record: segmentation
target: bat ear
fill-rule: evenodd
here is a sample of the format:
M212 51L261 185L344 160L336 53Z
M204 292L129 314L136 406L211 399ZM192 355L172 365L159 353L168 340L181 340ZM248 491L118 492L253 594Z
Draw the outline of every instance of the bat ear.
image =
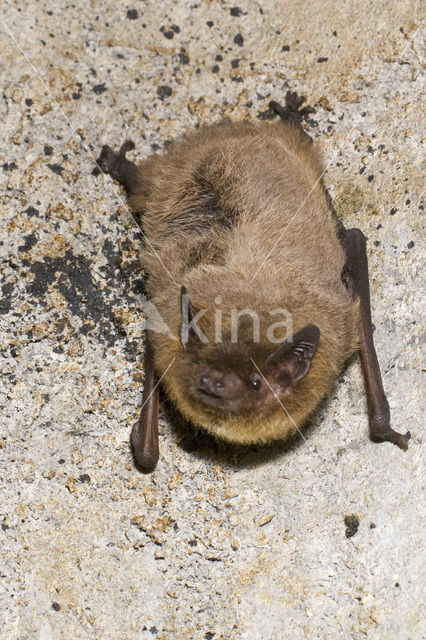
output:
M199 311L195 309L189 298L186 287L182 286L181 289L181 324L179 330L180 342L185 350L189 340L194 336L199 340L203 342L207 342L206 338L197 324L197 317L201 317L204 311ZM190 329L192 329L192 333L190 335Z
M317 349L321 332L317 326L311 324L304 327L297 332L289 339L283 342L266 360L266 370L272 377L285 383L293 385L308 373L312 359Z

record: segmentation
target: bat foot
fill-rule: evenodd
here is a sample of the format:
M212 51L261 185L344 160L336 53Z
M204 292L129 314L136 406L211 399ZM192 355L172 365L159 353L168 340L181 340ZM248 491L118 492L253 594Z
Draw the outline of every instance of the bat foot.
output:
M96 161L96 166L93 171L93 175L98 175L102 173L110 174L113 178L117 180L130 192L135 191L139 185L139 181L137 173L137 168L135 164L126 159L126 153L135 148L133 141L127 139L116 153L108 144L103 146L100 156Z
M286 102L284 107L277 102L272 100L269 104L269 109L278 115L279 115L282 120L288 120L296 124L300 125L303 118L307 118L308 114L315 112L314 108L308 105L302 108L302 104L306 101L306 96L300 96L295 92L288 91L286 95Z
M97 165L93 171L93 175L98 175L101 173L107 173L115 177L122 165L123 161L128 162L125 157L127 152L135 148L135 144L130 140L126 140L120 148L118 152L113 151L113 149L107 145L103 146L99 157L96 161Z
M142 435L143 426L140 420L133 425L130 438L132 451L136 467L141 471L145 473L152 472L156 467L159 457L159 453L158 444L143 442Z

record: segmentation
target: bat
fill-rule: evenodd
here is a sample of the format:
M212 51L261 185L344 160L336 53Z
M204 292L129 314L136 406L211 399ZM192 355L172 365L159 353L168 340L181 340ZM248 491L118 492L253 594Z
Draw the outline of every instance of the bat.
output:
M366 241L361 229L346 229L336 213L322 178L323 168L322 156L301 124L313 110L298 93L288 92L283 106L274 101L269 104L270 121L242 122L221 121L186 135L171 146L136 165L125 157L134 144L127 140L117 152L104 145L94 173L108 173L125 187L131 208L140 219L146 242L140 258L147 272L147 295L170 332L147 331L142 415L131 431L131 441L135 462L140 470L153 470L158 460L159 382L171 401L187 419L220 439L242 444L263 443L286 438L304 425L327 394L353 351L359 349L367 394L370 438L375 442L391 442L406 451L410 434L402 435L391 428L389 410L373 340Z

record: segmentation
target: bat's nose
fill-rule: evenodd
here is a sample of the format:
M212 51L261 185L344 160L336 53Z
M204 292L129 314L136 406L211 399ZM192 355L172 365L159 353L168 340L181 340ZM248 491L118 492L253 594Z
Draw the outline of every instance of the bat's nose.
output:
M203 391L211 395L214 395L220 397L224 394L225 386L222 375L220 373L212 372L207 373L203 373L199 376L198 387Z

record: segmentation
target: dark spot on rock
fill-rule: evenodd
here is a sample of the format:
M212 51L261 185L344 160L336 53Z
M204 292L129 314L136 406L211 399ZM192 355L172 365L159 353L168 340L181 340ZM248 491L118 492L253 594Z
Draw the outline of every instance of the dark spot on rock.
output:
M172 95L172 88L166 85L162 85L157 88L157 95L161 98L159 99L164 100L164 98L169 97Z
M372 529L376 528L376 524L373 522L371 522L370 525L370 529Z
M62 465L63 464L65 463L65 459L62 458L58 460L58 463Z
M3 283L0 287L1 294L0 301L0 314L3 315L7 314L11 308L12 294L14 286L13 283Z
M410 241L407 245L408 250L409 249L412 249L414 246L414 241Z
M231 60L231 67L233 68L237 68L239 65L240 59L236 58L238 59L235 59Z
M204 635L204 640L213 640L215 633L211 632L206 632L205 637Z
M409 205L411 202L410 198L409 200L408 198L405 203L407 204L405 205Z
M234 38L233 42L236 44L241 47L243 46L244 42L243 36L242 36L239 32Z
M394 584L395 587L400 587L400 586L399 582L395 582L395 586Z
M397 209L395 208L391 208L390 213L390 215L395 215L397 213Z
M160 27L160 32L168 39L173 39L175 34L174 35L174 31L170 29L167 29L163 26Z
M366 169L366 167L364 166L359 170L359 174L363 174Z
M207 26L210 28L214 26L214 22L210 20L206 22Z
M374 241L374 245L377 247L378 246L381 244L379 240L375 240L377 241Z
M26 100L25 98L25 104L29 107L33 104L33 100L31 98L27 98Z
M77 100L81 98L81 93L77 93L76 92L72 93L72 98L75 100Z
M290 47L289 45L285 45L282 47L282 51L285 52L290 51Z
M359 519L356 515L352 514L353 515L349 515L345 516L344 521L345 526L346 524L346 529L345 534L347 538L354 536L357 533L359 525Z
M53 148L51 146L47 145L46 144L43 148L43 151L46 156L48 156L52 155L53 151Z
M188 542L189 546L194 547L198 545L196 544L198 544L196 540L191 540Z
M91 479L89 474L81 474L79 477L79 481L82 483L90 483Z
M109 264L115 267L119 266L120 262L120 254L118 250L117 252L116 246L110 239L106 239L103 244L102 249L102 253L108 258Z
M39 210L38 210L31 206L30 206L22 213L25 213L28 217L32 217L34 216L39 217Z
M130 9L128 10L126 15L128 20L134 20L138 19L138 11L135 9Z
M151 634L155 635L156 634L158 633L158 629L154 626L152 626L149 630Z
M99 95L106 91L107 91L107 86L106 88L105 83L100 83L102 84L98 84L93 87L92 86L92 91L97 95Z
M370 144L367 149L368 154L369 153L373 153L374 151L374 149Z
M322 63L328 61L328 57L321 57L317 59L318 64L319 63Z
M138 346L139 346L137 341L130 341L126 340L125 342L125 346L126 358L128 362L136 362L137 357L138 353Z
M368 177L368 182L370 182L371 183L374 179L374 175L372 174L371 173Z
M109 345L113 344L119 337L112 323L112 311L113 301L108 305L93 283L90 274L90 260L81 255L74 254L69 248L63 256L54 258L47 256L42 260L29 264L29 269L34 275L33 281L26 287L29 294L39 301L43 301L49 287L53 284L66 300L69 312L85 321L79 331L85 335L93 332L107 340ZM116 270L111 264L110 269Z
M185 65L189 63L190 60L188 56L184 53L179 53L178 56L180 64L181 64Z
M55 611L59 611L61 608L60 604L56 602L54 602L52 603L52 607Z
M64 170L64 168L58 164L55 163L53 164L48 163L47 166L56 174L61 176L62 178L62 174Z
M231 81L238 82L243 82L243 78L239 76L233 76L235 77L231 77Z
M35 232L32 233L26 236L24 236L24 244L18 247L18 250L26 252L30 250L38 241L38 240L37 236Z
M1 526L2 530L5 531L10 528L9 525L5 524L7 523L2 523Z
M221 62L219 61L223 61L223 56L221 54L217 54L215 58L215 60Z
M212 73L217 73L219 71L219 67L218 65L214 65L212 68Z
M172 27L171 28L175 33L179 33L180 31L180 27L178 25L174 24L170 26Z
M244 12L238 7L232 7L231 9L230 7L230 12L231 16L235 17L239 17Z
M159 150L161 148L159 144L155 143L151 143L151 147L154 152Z

